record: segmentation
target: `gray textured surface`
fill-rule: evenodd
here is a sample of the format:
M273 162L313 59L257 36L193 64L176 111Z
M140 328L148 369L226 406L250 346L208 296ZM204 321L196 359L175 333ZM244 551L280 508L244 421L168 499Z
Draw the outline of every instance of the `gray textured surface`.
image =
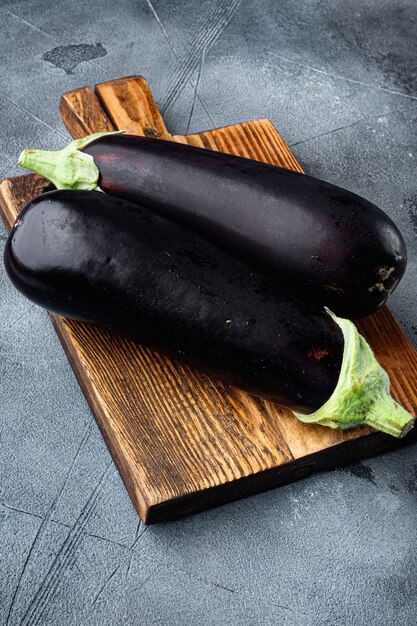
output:
M415 626L417 608L417 446L411 446L346 469L324 473L295 484L174 523L145 528L139 522L45 313L30 304L11 288L0 265L0 623L53 625L150 624L354 626L398 624ZM257 117L272 118L308 172L345 186L377 202L397 221L406 237L410 259L406 276L391 305L412 341L417 342L416 297L417 186L415 180L417 152L417 72L415 58L417 7L415 1L353 0L269 1L126 0L97 2L1 0L0 5L0 178L18 174L17 155L24 146L57 147L65 145L67 134L58 115L58 98L65 90L139 72L147 77L172 132L195 131ZM1 226L1 246L6 235Z

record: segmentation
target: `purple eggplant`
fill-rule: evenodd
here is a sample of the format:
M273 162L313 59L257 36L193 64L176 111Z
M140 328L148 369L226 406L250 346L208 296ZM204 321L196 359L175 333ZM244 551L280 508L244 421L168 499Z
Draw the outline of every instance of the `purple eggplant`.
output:
M241 258L267 274L272 281L285 282L287 289L319 305L325 305L339 315L353 319L371 314L384 304L404 273L406 265L406 249L402 236L393 221L377 206L353 193L326 182L282 168L239 157L163 140L116 134L100 133L74 142L61 152L27 150L22 153L20 163L50 179L57 188L100 189L106 193L142 205L177 222L210 240L220 248Z

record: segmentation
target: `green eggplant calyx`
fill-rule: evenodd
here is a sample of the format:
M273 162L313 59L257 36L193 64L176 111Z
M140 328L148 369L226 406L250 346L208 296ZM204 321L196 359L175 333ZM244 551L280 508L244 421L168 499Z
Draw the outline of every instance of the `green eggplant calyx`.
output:
M80 139L75 140L63 149L58 151L37 150L27 149L22 152L19 158L19 165L39 174L47 179L58 189L85 190L100 190L98 186L100 173L92 156L80 151L92 142L102 137L114 134L120 134L127 131L119 131L95 133Z
M380 365L376 359L369 345L350 320L339 318L327 309L327 311L342 330L344 341L344 350L341 368L337 385L332 395L318 410L311 414L294 413L300 420L307 423L316 423L333 428L344 429L362 425L367 425L396 437L403 437L414 425L414 417L396 402L390 394L390 381L387 373Z

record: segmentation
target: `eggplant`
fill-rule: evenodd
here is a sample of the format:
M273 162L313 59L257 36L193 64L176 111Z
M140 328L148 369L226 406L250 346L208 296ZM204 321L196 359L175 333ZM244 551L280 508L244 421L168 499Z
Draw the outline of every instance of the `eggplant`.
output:
M352 323L336 317L315 305L308 305L238 258L222 251L208 240L144 207L95 191L50 191L32 200L20 214L6 241L4 260L7 273L16 288L36 304L61 315L114 328L150 347L194 366L232 385L290 408L302 419L342 428L366 422L399 437L412 426L413 418L389 397L389 380Z
M145 206L183 225L210 240L219 247L249 262L252 266L265 272L274 280L285 281L287 289L321 305L326 305L337 314L352 319L367 316L383 305L402 277L406 267L406 250L403 238L392 220L377 206L353 193L321 180L286 169L248 159L163 140L109 133L98 133L72 143L61 152L25 150L20 157L20 164L45 176L58 188L93 189L99 188L104 192Z

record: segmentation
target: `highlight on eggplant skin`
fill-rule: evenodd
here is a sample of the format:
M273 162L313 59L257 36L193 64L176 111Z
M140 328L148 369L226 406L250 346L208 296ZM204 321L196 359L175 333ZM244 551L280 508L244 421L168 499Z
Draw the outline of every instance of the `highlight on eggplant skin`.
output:
M367 316L382 306L403 276L407 258L404 240L394 222L376 205L351 192L321 180L286 169L231 155L158 139L105 133L77 140L61 152L27 150L22 153L20 164L47 177L58 187L96 188L97 184L104 192L136 203L168 217L205 237L229 253L233 253L270 276L271 280L285 281L286 288L321 306L326 305L338 315L352 319ZM91 168L91 177L82 178L86 166ZM92 157L93 162L87 163L79 155ZM72 159L70 167L64 168L66 159Z

